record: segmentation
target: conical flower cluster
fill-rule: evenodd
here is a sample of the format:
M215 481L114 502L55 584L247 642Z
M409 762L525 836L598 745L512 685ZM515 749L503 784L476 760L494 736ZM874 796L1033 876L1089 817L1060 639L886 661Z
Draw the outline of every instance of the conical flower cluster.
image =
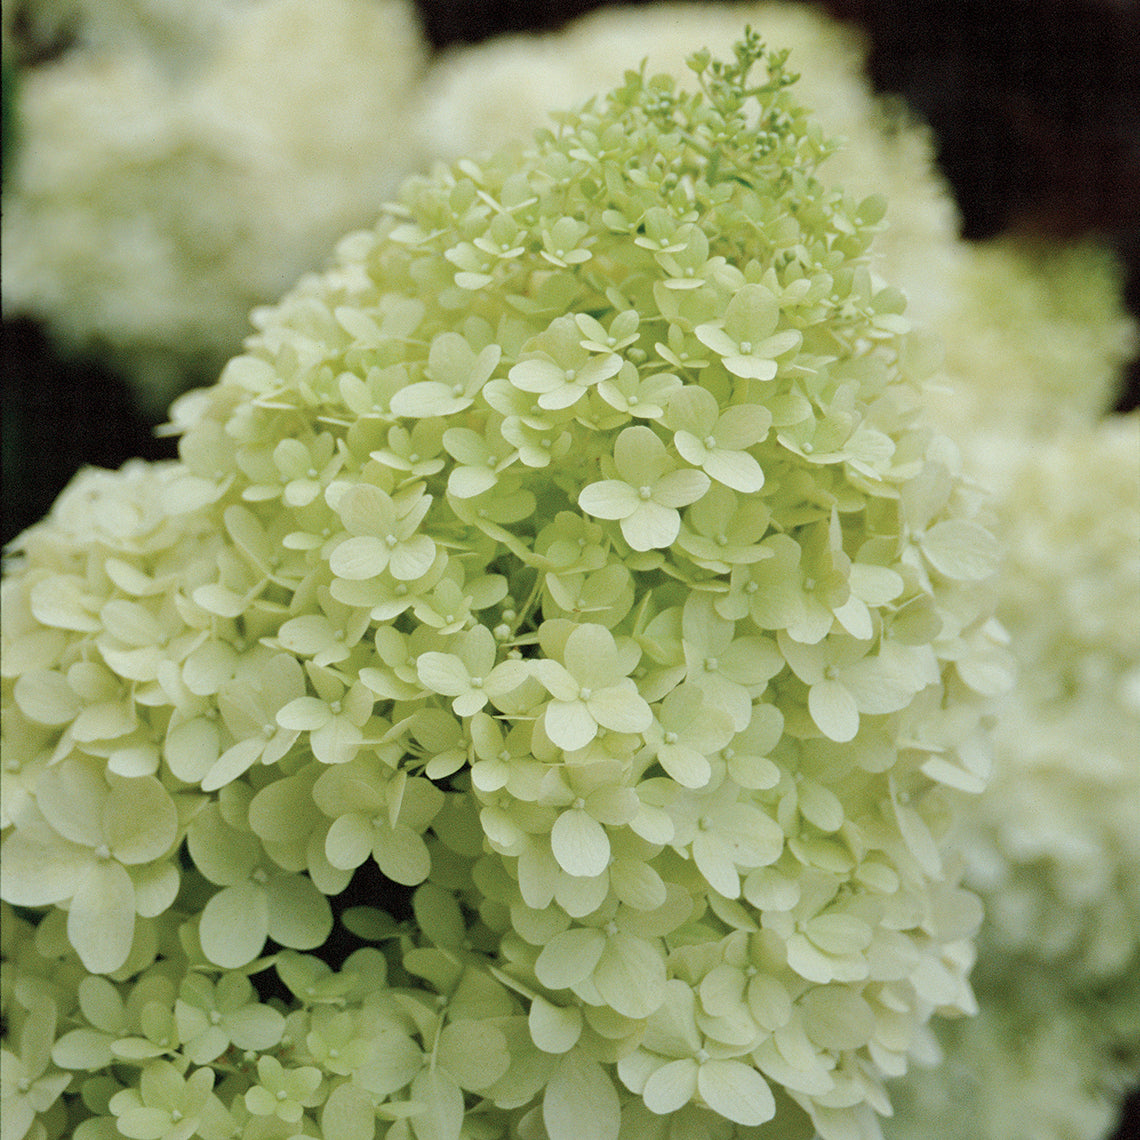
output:
M874 1137L889 1103L882 1081L904 1072L932 1014L972 1011L967 977L980 910L944 849L955 795L987 782L986 699L1007 687L1010 671L988 584L998 553L952 445L922 425L916 409L938 356L867 262L885 202L850 199L815 176L831 146L793 99L784 60L748 33L729 63L693 56L699 92L630 71L622 88L540 133L531 151L445 167L408 183L373 231L344 240L336 266L254 317L259 331L215 386L178 404L179 462L82 475L43 524L22 536L20 562L5 584L3 899L39 925L11 918L5 1099L16 1139L36 1135L454 1140L770 1136ZM329 950L334 898L370 875L376 897L342 915L358 946L344 962Z

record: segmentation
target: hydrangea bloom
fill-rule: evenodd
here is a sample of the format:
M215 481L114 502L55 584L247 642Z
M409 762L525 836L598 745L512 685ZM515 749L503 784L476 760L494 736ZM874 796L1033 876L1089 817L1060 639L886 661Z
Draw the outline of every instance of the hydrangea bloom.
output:
M933 1014L973 1010L967 976L980 912L945 845L956 794L986 785L986 704L1009 680L988 582L998 553L952 445L922 424L917 407L931 361L868 259L885 203L826 188L815 174L832 145L792 97L784 60L748 32L729 63L693 56L700 92L631 70L618 90L540 133L532 150L452 165L408 182L374 229L343 241L336 266L254 317L259 331L214 386L176 405L180 461L83 475L20 544L20 564L4 585L6 753L2 898L44 916L15 928L12 1008L15 1121L53 1134L193 1137L310 1135L418 1140L751 1136L874 1138L889 1104L883 1080L903 1073ZM343 916L360 949L326 960L334 896L371 881L370 903ZM273 968L287 997L261 1001L242 979ZM30 1029L44 1000L55 1010L56 1041Z
M499 37L477 45L450 48L425 74L420 115L427 154L450 160L516 143L542 124L547 113L577 104L618 82L629 60L647 59L649 68L682 75L694 41L706 44L714 53L727 54L745 22L762 28L770 41L789 48L800 79L800 97L828 133L845 141L830 161L830 178L857 196L882 193L888 198L890 227L879 236L870 255L884 277L907 294L911 312L927 325L939 318L957 293L946 285L968 250L957 239L957 214L950 191L935 168L930 133L895 102L873 95L864 71L868 44L852 26L829 18L812 5L784 0L744 0L733 3L655 3L650 5L602 7L551 33Z
M987 461L1002 529L1009 539L999 609L1019 661L1019 685L1007 701L995 734L995 773L989 789L972 804L966 828L967 879L983 896L988 914L973 978L981 1008L977 1024L948 1027L940 1033L948 1060L930 1074L915 1074L891 1136L989 1137L1011 1140L1027 1135L1063 1140L1108 1134L1118 1096L1140 1067L1140 943L1140 621L1140 421L1136 415L1093 424L1075 422L1047 434L1009 434ZM1065 412L1042 406L1040 415L1063 418ZM1076 421L1078 392L1065 405Z
M222 0L186 5L92 1L64 6L43 3L4 5L6 47L15 10L47 40L58 21L76 42L61 58L19 71L20 146L5 185L2 258L4 312L42 318L63 348L108 356L132 379L139 402L156 418L188 383L212 378L248 332L248 309L275 299L303 273L323 263L334 242L348 230L371 222L376 206L419 161L407 106L427 54L411 4L401 0L334 0L316 7L305 0Z

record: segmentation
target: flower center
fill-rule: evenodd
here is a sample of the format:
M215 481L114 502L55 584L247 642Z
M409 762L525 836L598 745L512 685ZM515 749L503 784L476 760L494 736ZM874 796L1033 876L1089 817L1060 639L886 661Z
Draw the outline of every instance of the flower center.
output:
M642 485L638 490L639 497L644 501L650 500L652 496L652 487L647 485Z

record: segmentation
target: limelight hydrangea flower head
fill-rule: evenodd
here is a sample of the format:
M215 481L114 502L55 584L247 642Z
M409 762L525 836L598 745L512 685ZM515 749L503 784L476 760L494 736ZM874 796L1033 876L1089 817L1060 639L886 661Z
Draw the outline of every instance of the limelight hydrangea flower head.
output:
M14 936L22 973L12 995L14 1102L44 1113L64 1095L77 1135L203 1135L616 1140L644 1137L877 1137L886 1078L904 1072L932 1014L972 1011L967 975L980 911L944 849L955 793L985 785L984 699L1006 685L1008 668L987 585L997 552L951 446L918 421L918 391L935 357L902 315L903 297L867 267L885 204L825 188L815 171L831 147L793 98L785 61L748 32L729 63L693 56L697 93L634 70L619 89L541 132L529 151L448 166L409 182L373 230L345 240L335 267L254 316L259 331L216 386L178 404L179 462L80 477L44 524L22 537L20 565L5 584L4 901L44 915ZM343 916L359 947L343 963L328 947L335 897L355 879L375 896ZM246 980L273 967L283 990L270 1004ZM43 1000L55 1011L54 1045L30 1028ZM107 1080L110 1065L139 1074L126 1089Z

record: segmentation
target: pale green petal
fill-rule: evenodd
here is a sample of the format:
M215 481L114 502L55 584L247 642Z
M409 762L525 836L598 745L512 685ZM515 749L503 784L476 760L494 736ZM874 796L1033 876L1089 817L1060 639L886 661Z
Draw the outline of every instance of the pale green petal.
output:
M581 1009L576 1006L555 1006L540 996L536 996L532 1001L528 1017L528 1025L531 1037L535 1045L544 1052L554 1054L567 1053L578 1041L582 1033L583 1021Z
M844 684L836 680L824 679L810 687L808 697L808 708L813 720L822 733L831 740L842 743L852 740L858 731L859 723L859 710L854 698Z
M642 1094L646 1107L658 1115L669 1115L676 1112L692 1099L697 1090L698 1063L690 1058L682 1058L670 1062L657 1069L646 1082Z
M562 813L555 822L551 832L551 848L560 866L571 876L591 877L601 874L607 866L610 856L610 842L606 830L583 810L573 808Z
M112 1056L110 1045L112 1039L108 1033L88 1028L79 1028L66 1033L56 1041L52 1048L51 1055L54 1064L66 1069L95 1071L111 1064Z
M801 1000L804 1017L805 1030L814 1043L825 1049L841 1051L858 1049L867 1044L875 1028L875 1013L866 1000L846 986L832 985L810 989Z
M464 1112L464 1100L462 1091L450 1076L438 1069L425 1068L413 1080L410 1091L411 1099L423 1105L425 1109L410 1118L415 1140L459 1140Z
M510 1066L511 1060L504 1034L494 1025L469 1019L460 1018L450 1022L441 1032L436 1048L436 1061L462 1089L476 1091L486 1089L505 1074Z
M283 728L301 731L318 729L327 724L333 715L328 704L316 697L304 696L290 701L276 713L276 723Z
M68 912L68 937L86 968L94 973L108 973L118 969L126 961L134 938L135 916L135 896L133 884L125 869L115 861L108 859L91 862L74 884L75 893Z
M456 655L437 652L428 652L420 655L416 663L417 673L421 682L432 692L454 697L468 690L471 684L471 679L467 667Z
M664 906L668 897L666 885L660 874L649 864L637 859L617 858L610 866L610 885L616 897L625 905L640 911L652 911Z
M730 355L723 358L724 367L734 375L741 378L762 381L768 381L774 379L778 370L776 362L755 356Z
M764 486L764 473L759 463L745 451L717 450L705 455L702 465L703 469L711 478L732 489L742 493L755 493Z
M680 532L680 515L675 509L661 505L651 500L639 501L635 509L626 517L622 518L620 524L623 537L635 551L645 551L668 548Z
M587 513L599 518L619 520L626 518L636 510L641 502L635 488L624 482L616 480L605 480L584 486L578 497L578 505Z
M534 675L557 701L570 702L577 700L579 689L579 684L567 669L560 663L548 658L540 658L530 662L530 667Z
M36 803L53 829L68 841L96 848L104 841L102 822L103 807L111 793L103 773L93 762L77 759L69 759L47 768L39 777L36 787Z
M301 950L313 949L323 944L332 930L333 918L329 902L306 875L276 875L265 884L265 893L268 903L268 936L282 945Z
M593 693L585 703L590 715L603 727L621 733L644 733L652 723L653 717L651 708L638 693L632 680Z
M584 702L579 700L569 701L551 700L545 707L543 724L548 737L557 746L568 751L583 747L596 737L598 727L596 722L589 712Z
M498 477L492 468L485 466L460 466L453 469L449 476L447 488L450 494L459 498L473 498L489 491L495 487Z
M197 783L205 776L219 756L221 736L217 722L203 717L197 718L171 727L165 740L163 756L171 772L177 779L190 784Z
M740 894L740 883L735 864L725 843L720 837L709 830L699 830L693 839L691 849L694 862L711 887L726 898L737 898Z
M436 559L436 547L434 541L426 534L416 534L402 541L391 553L388 569L392 577L402 582L412 582L428 573Z
M242 1049L263 1051L271 1048L279 1042L285 1027L285 1018L278 1010L266 1005L251 1003L226 1014L225 1025L233 1044Z
M685 787L696 789L706 786L711 776L712 769L706 756L689 745L663 745L658 748L657 758L662 767L670 777Z
M376 1057L356 1073L356 1079L363 1088L380 1097L387 1096L408 1084L422 1068L424 1060L422 1051L412 1038L401 1032L394 1031L380 1036L376 1043L378 1047Z
M77 884L95 857L90 849L64 841L47 845L16 831L6 838L0 851L0 881L4 900L15 905L36 906L56 904L67 900L74 894Z
M661 1006L666 997L666 971L663 953L654 943L619 930L606 938L605 948L591 975L599 993L613 1009L627 1017L638 1019L647 1017Z
M717 325L709 323L696 326L694 331L697 338L700 342L722 357L733 356L739 354L739 346L723 329Z
M731 1060L711 1060L700 1066L697 1083L700 1096L709 1107L727 1119L742 1125L759 1125L773 1118L776 1111L775 1101L767 1083L759 1072L739 1061Z
M417 885L427 879L431 869L431 856L421 836L404 824L398 824L394 827L375 826L373 836L372 855L381 871L390 879L405 886Z
M577 984L590 976L606 946L606 939L603 932L592 927L584 928L577 927L563 932L555 936L540 952L534 967L537 978L545 986L552 990L563 989Z
M329 566L335 576L352 581L369 579L379 576L387 567L391 552L389 548L380 538L370 535L363 535L346 539L333 550L329 558Z
M682 468L663 475L653 484L653 501L663 506L675 508L686 506L696 501L708 490L710 483L708 476L704 472L691 468Z
M371 853L374 840L374 828L364 816L358 813L347 813L336 818L329 829L325 842L325 854L332 866L345 870L354 869L365 861Z
M74 719L82 709L83 702L70 686L63 674L55 670L39 669L21 675L16 679L13 695L20 710L30 719L42 724L52 726L62 726Z
M935 570L949 578L962 581L974 581L988 578L997 567L1000 553L997 541L992 534L976 524L962 519L951 519L937 523L918 537L922 551Z
M265 891L251 883L242 883L221 890L209 900L202 913L199 926L199 937L203 950L210 961L225 968L239 968L254 960L263 949L269 928L269 904Z
M564 1056L547 1086L543 1099L542 1116L550 1140L618 1140L621 1116L618 1095L611 1079L599 1063L591 1059L580 1050L574 1050Z
M563 653L563 660L567 669L580 684L598 688L621 675L614 671L617 654L616 644L612 633L604 627L595 623L589 623L575 627L567 637Z
M119 861L129 865L147 862L165 854L174 842L178 828L177 810L170 796L154 777L134 777L115 781L104 808L103 818L104 832L109 847Z
M472 397L461 393L457 395L450 386L437 382L425 381L411 384L395 393L390 402L391 411L397 416L421 418L451 416L472 405Z
M321 1134L325 1140L373 1140L375 1134L376 1116L372 1097L364 1089L349 1080L333 1089L323 1107L320 1114Z
M258 739L239 740L219 756L200 780L203 791L214 791L233 782L246 772L263 754L266 742L264 738Z

